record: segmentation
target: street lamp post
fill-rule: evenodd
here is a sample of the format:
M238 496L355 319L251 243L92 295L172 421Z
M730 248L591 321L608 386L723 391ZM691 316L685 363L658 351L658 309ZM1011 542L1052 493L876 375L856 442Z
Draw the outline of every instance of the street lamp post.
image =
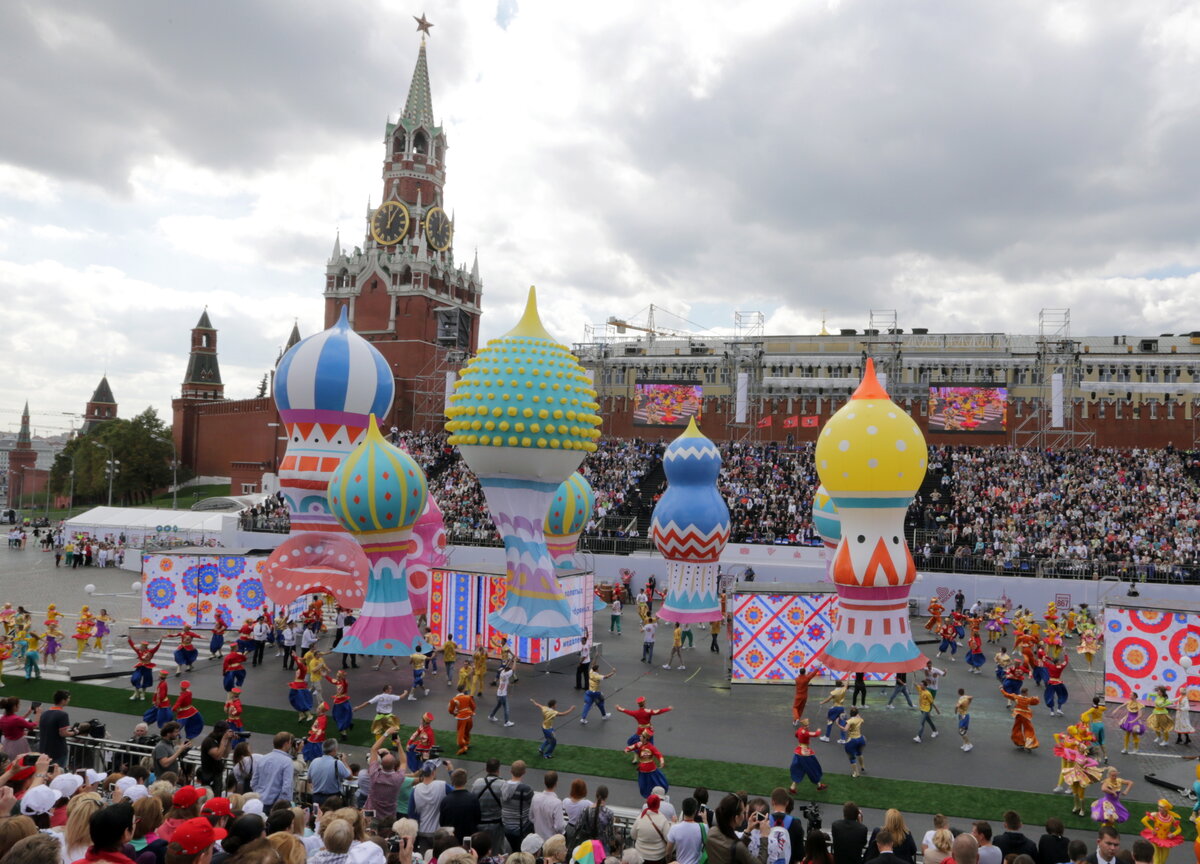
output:
M106 468L108 475L108 506L112 507L113 485L114 477L120 463L114 457L113 450L111 446L101 442L93 441L95 445L107 451L109 459L106 462Z
M173 480L172 489L172 510L177 509L177 495L178 487L177 478L178 458L176 446L173 437L171 439L154 436L157 441L171 444L173 456L172 461Z

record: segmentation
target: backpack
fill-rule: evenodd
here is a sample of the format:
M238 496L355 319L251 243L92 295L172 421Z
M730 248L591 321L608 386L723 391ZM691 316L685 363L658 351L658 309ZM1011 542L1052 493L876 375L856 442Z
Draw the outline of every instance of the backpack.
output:
M772 825L767 838L767 864L788 864L791 857L791 840L789 830L792 818L789 814L778 822Z
M564 836L568 850L571 853L577 846L585 841L599 838L599 819L598 806L594 806L581 812L576 821L567 825L564 831Z

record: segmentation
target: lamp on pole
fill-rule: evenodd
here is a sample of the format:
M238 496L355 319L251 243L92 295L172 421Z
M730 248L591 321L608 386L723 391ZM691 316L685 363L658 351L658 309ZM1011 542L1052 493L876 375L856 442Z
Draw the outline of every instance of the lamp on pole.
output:
M71 458L70 481L69 487L67 519L70 519L73 508L73 492L75 476L75 470L76 460L80 452L77 447Z
M169 438L165 438L153 436L155 440L165 443L171 443L173 456L172 461L173 480L172 487L172 509L177 509L177 494L178 488L177 477L178 459L176 446L173 437Z
M115 460L112 447L110 445L97 441L93 441L94 445L106 450L109 458L106 462L106 468L108 475L108 502L107 506L112 507L113 485L114 477L119 467L119 461Z

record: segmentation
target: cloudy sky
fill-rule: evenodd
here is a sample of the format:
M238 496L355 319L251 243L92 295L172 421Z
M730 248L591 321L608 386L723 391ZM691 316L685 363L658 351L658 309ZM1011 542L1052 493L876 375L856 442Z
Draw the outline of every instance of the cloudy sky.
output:
M125 417L151 405L167 416L184 371L190 329L206 304L219 334L220 358L229 396L250 396L296 320L305 336L322 325L324 266L339 228L345 245L362 242L368 198L379 201L383 124L403 107L419 42L412 16L425 13L434 26L428 47L435 111L449 134L447 207L456 213L456 258L468 263L477 248L485 287L484 336L509 328L528 284L538 285L548 325L564 341L582 341L585 324L642 314L651 302L703 327L729 329L736 309L763 311L771 332L815 332L824 312L831 326L864 327L871 308L896 308L901 326L1031 333L1042 307L1071 307L1075 335L1200 330L1200 87L1200 6L1190 2L1052 1L751 3L523 0L395 0L170 2L15 0L0 7L0 287L5 300L0 336L0 428L14 427L26 398L42 431L67 429L106 369Z

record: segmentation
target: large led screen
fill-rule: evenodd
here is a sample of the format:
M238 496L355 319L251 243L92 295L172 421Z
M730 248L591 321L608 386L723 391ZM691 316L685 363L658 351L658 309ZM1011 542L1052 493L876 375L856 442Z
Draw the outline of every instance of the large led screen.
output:
M635 384L635 406L633 416L634 425L686 427L690 418L695 417L699 422L703 396L703 385L699 382L676 382L645 381Z
M929 389L928 432L935 433L1005 433L1007 422L1008 392L1006 387L958 385L954 386L934 386Z

